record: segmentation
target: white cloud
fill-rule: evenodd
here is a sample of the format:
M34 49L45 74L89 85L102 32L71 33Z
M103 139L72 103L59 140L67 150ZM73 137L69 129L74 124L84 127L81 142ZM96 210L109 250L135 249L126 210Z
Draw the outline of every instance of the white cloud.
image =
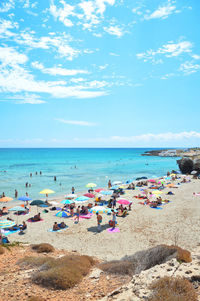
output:
M11 22L10 20L0 19L0 38L6 38L14 36L15 34L8 29L11 29L18 28L18 23L16 22Z
M73 25L72 21L67 17L71 16L76 15L74 12L75 6L70 5L66 3L67 2L61 0L60 2L63 6L63 8L57 8L53 0L51 0L50 9L49 8L50 13L54 16L54 18L59 20L60 21L67 27L72 27Z
M166 133L154 134L148 133L150 134L146 134L134 136L125 137L119 136L115 136L111 137L111 140L118 142L127 142L144 141L161 140L159 141L167 140L165 141L176 140L180 140L194 138L200 138L200 132L191 131L189 132L172 133L170 132Z
M11 65L22 64L26 63L28 59L26 55L18 52L13 48L11 47L0 47L0 60L2 64L2 66L9 65L7 64Z
M200 71L200 65L198 64L194 64L194 63L190 61L185 61L187 62L182 63L179 70L183 72L185 76L186 75L189 75L193 73L196 73L199 69Z
M191 57L196 60L200 60L200 55L195 54L194 53Z
M15 103L18 104L42 104L47 102L43 100L41 100L39 95L33 94L25 93L25 95L17 95L11 96L7 99L5 101L11 100L15 100Z
M159 18L164 19L169 18L167 17L173 13L177 13L181 11L176 10L176 6L172 4L172 1L170 1L165 5L161 6L160 7L150 14L146 14L144 17L144 19L148 20L153 19L157 19Z
M54 75L54 76L58 75L65 76L74 76L80 74L86 74L90 73L86 70L74 69L69 69L58 67L46 68L40 63L36 61L32 63L32 66L37 69L42 70L40 71L46 74Z
M25 45L29 47L29 48L44 49L50 49L56 51L61 57L65 57L66 59L71 61L80 54L80 51L70 46L69 44L72 40L71 36L64 33L53 37L45 36L38 38L34 37L33 33L26 32L22 32L21 34L15 37L15 41L19 44Z
M9 11L11 9L15 7L15 5L14 0L5 0L7 1L3 0L5 1L1 1L2 3L0 7L0 13L4 13Z
M61 123L73 125L86 126L95 126L98 124L94 123L93 123L85 121L79 121L69 120L61 119L57 118L59 119L54 119L60 122Z
M104 30L111 35L117 36L119 38L123 36L124 34L123 29L118 26L117 25L115 26L104 27Z
M182 54L189 53L193 52L192 51L192 48L193 46L191 42L187 41L182 41L177 43L169 42L161 47L157 50L151 50L153 49L148 50L145 52L137 54L137 58L139 59L143 59L145 62L149 60L153 62L155 62L155 57L162 55L163 55L166 57L176 57Z

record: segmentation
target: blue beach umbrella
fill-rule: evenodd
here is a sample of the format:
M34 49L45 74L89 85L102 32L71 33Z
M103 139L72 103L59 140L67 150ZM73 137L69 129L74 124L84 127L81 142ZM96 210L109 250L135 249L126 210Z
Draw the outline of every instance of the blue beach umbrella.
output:
M31 201L32 199L26 196L22 196L18 198L18 200L25 201Z
M81 196L75 199L76 202L82 202L86 201L90 199L89 197Z
M14 211L21 212L26 210L26 209L20 206L16 206L14 207L9 209L9 211Z
M62 200L61 203L64 204L73 204L75 202L71 200Z
M119 188L119 185L114 185L116 186L113 186L109 189L114 190L115 190Z
M101 194L106 195L112 195L113 192L112 191L104 190L106 191L101 191Z

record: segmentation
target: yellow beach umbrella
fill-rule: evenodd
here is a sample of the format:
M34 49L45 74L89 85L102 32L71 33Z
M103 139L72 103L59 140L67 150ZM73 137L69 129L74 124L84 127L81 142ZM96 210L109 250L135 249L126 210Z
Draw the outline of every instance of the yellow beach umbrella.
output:
M171 176L169 177L173 177L177 175L173 173L169 175Z
M92 188L97 186L97 184L93 183L89 183L85 186L88 188Z
M51 194L56 192L50 189L45 189L41 191L40 190L40 194Z
M152 192L154 193L152 194L154 194L158 195L164 193L162 191L156 190Z
M12 201L14 199L10 197L2 197L1 199L0 197L0 202L5 202Z

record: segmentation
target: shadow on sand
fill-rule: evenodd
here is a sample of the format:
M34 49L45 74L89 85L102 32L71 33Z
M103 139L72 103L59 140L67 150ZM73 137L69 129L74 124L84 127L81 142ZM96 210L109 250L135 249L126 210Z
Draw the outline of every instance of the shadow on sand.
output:
M109 224L104 224L106 225L101 225L101 230L102 231L98 232L97 226L93 226L86 229L90 232L93 232L95 234L101 233L101 232L106 230L106 229L110 228Z

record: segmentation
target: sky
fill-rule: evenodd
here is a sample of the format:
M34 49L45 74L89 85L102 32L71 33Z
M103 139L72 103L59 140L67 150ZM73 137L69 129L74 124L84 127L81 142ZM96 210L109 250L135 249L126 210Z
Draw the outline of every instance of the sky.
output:
M199 120L200 104L200 42L199 38L200 16L200 1L194 0L64 0L34 1L30 0L0 0L0 7L0 129L0 147L181 147L200 146L200 124Z

